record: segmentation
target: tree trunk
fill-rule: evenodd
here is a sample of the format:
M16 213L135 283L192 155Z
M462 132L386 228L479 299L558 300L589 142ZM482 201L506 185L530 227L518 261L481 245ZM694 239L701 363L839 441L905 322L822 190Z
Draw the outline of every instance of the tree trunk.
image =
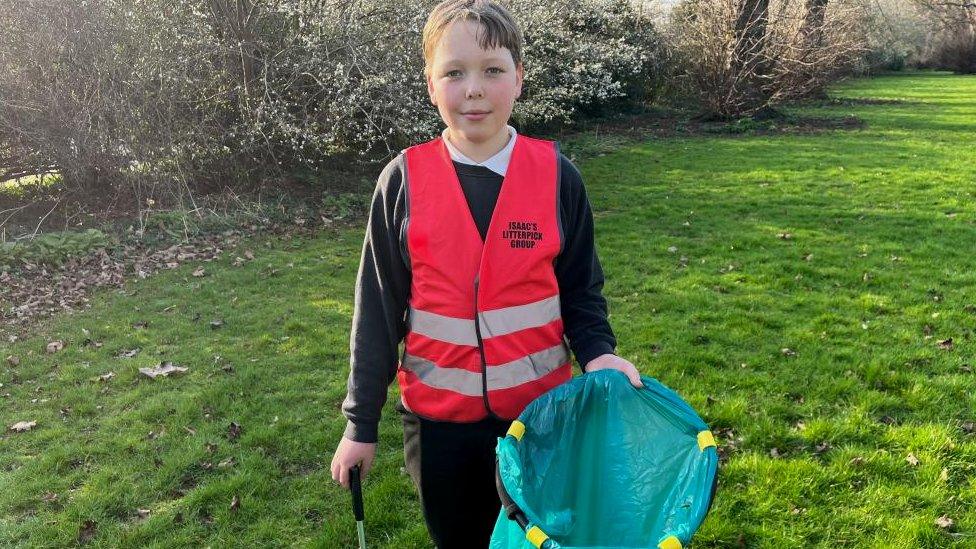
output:
M741 81L748 100L752 107L759 108L763 106L768 98L768 94L764 90L763 80L770 72L765 55L769 7L769 0L742 0L735 25L736 37L733 66L737 78Z

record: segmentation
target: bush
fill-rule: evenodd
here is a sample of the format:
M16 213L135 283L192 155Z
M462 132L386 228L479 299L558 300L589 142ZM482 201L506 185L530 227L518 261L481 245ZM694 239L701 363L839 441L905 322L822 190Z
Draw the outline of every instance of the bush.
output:
M860 21L858 6L843 1L793 2L786 0L685 0L676 6L671 16L669 36L674 46L684 90L697 98L705 114L713 117L734 118L760 113L785 101L815 94L848 70L864 49L863 37L857 28Z
M52 233L45 233L32 239L13 242L6 242L0 243L0 270L6 270L23 263L33 263L43 265L60 266L69 258L86 254L101 248L106 248L112 243L106 234L96 229L88 229L84 231L71 231Z
M922 61L926 41L933 24L913 2L906 0L878 0L865 4L859 31L865 37L866 51L855 70L860 73L869 73L879 71L902 70L907 67L917 67Z
M976 74L976 31L969 29L958 29L953 32L947 32L940 35L936 40L933 46L930 62L936 68L950 70L958 74Z
M427 98L420 47L421 28L435 0L371 0L356 2L181 0L163 3L147 0L0 0L0 98L0 173L28 170L60 171L69 187L113 185L131 178L189 186L241 184L299 171L349 165L350 161L387 157L405 146L434 136L442 123ZM515 122L524 127L539 127L654 97L663 50L652 22L636 13L628 0L528 1L515 3L512 8L525 30L527 75L522 99L515 106Z

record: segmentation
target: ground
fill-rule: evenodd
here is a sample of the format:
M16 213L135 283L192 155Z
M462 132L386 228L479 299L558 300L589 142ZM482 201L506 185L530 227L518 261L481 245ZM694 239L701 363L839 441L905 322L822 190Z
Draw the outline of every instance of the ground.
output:
M607 278L605 290L621 355L683 396L715 431L722 458L717 499L693 547L935 547L976 545L976 441L974 437L976 293L976 203L972 183L976 178L976 78L932 73L912 73L851 81L831 91L838 100L799 108L794 113L860 120L833 131L783 134L764 132L692 137L588 138L569 144L583 173L596 216L597 244ZM349 495L331 482L327 464L345 424L338 409L345 392L353 286L363 227L337 224L309 235L260 235L241 240L215 261L181 266L94 296L90 310L45 319L29 337L1 346L0 389L0 545L56 546L87 542L101 546L356 546ZM401 433L392 390L384 415L377 465L365 484L367 538L371 547L421 548L430 546L413 489L402 469ZM152 380L137 370L169 361L189 370ZM17 422L37 422L27 431L10 430Z

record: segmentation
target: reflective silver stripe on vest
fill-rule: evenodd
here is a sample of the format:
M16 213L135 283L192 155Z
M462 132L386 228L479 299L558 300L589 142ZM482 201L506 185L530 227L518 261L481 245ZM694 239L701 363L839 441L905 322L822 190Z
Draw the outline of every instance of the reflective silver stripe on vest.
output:
M559 318L560 314L560 303L559 294L528 304L481 312L479 316L481 321L482 337L486 338L500 336L531 328L543 326Z
M503 308L479 313L483 338L497 337L522 330L546 325L560 317L560 298L556 295L528 304ZM417 309L410 307L410 330L432 339L462 345L477 346L478 342L473 320L451 317Z
M473 319L465 319L445 316L417 309L410 307L409 312L409 330L432 339L455 344L477 347L478 342Z
M488 390L506 389L534 381L540 378L568 362L569 356L565 345L561 343L552 347L501 365L487 367ZM441 367L428 360L405 353L401 365L415 374L424 384L434 388L450 390L464 395L477 397L482 395L482 377L480 373L459 368Z

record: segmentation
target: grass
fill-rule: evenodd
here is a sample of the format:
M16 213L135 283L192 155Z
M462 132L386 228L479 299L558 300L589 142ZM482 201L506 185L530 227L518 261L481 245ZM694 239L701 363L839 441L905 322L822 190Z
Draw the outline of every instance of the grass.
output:
M975 200L976 78L918 73L851 81L833 92L849 101L802 108L798 113L820 116L856 115L867 121L864 129L808 135L680 138L625 144L580 164L596 214L597 237L620 354L683 395L712 427L725 454L717 500L695 539L695 547L935 547L976 545L976 439L961 426L974 416L976 327L976 204ZM330 482L328 463L344 425L338 409L345 392L353 284L362 238L362 226L325 230L312 240L261 236L247 244L257 258L241 267L230 266L239 249L206 266L207 277L192 277L193 264L99 295L90 311L50 319L32 337L0 348L20 358L20 366L0 364L0 416L4 429L21 420L38 421L31 432L0 434L0 545L60 546L87 540L95 546L281 546L352 547L356 544L348 494ZM376 466L365 485L367 532L372 547L420 548L430 546L412 486L402 471L401 434L391 389ZM190 367L183 376L150 380L136 370L166 360ZM64 339L65 350L46 355L45 344ZM942 514L955 521L951 530L935 525ZM243 427L238 439L227 435L231 421ZM140 353L129 360L114 356L137 346ZM209 328L212 319L224 319L223 328Z

